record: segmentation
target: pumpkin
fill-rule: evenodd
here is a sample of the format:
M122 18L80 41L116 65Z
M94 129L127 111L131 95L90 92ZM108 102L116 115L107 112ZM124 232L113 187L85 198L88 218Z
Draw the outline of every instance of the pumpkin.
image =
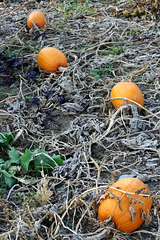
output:
M60 69L59 71L60 66L64 68L68 67L67 66L67 60L64 54L59 50L55 48L51 47L45 47L39 52L38 57L38 64L40 67L42 69L47 72L54 72L59 73Z
M40 27L40 28L44 26L46 22L46 18L44 14L40 11L38 10L34 10L36 11L31 12L28 17L27 22L28 27L31 29L33 26L32 22L36 25Z
M98 211L98 216L101 223L111 215L111 219L115 224L117 229L123 232L131 232L135 230L142 224L144 220L148 215L152 205L152 201L149 195L150 191L143 182L136 178L126 177L116 182L110 186L105 196L105 199L101 200Z
M121 106L126 104L134 104L134 103L128 100L118 99L112 99L113 98L118 97L123 98L127 98L132 100L143 106L144 102L144 98L142 93L138 86L135 83L131 82L119 82L112 88L110 96L111 98L112 103L113 103L114 107L118 109Z

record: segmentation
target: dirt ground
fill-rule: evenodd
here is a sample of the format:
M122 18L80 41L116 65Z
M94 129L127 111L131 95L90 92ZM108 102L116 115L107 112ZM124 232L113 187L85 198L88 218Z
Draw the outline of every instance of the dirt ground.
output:
M82 240L115 239L133 240L137 239L156 240L160 239L160 220L159 216L160 182L160 45L159 2L152 7L149 1L142 1L141 5L133 4L137 1L53 1L0 1L0 17L1 21L0 34L0 132L11 132L15 139L12 145L22 155L28 147L32 152L35 148L46 150L49 154L59 154L63 160L63 164L54 168L50 173L38 175L33 171L25 173L19 170L17 176L37 179L35 183L29 184L18 182L11 188L0 186L0 239L31 239ZM149 224L143 224L135 231L131 233L124 233L117 230L112 222L105 224L99 222L97 211L99 198L112 183L127 176L136 177L146 184L150 190L153 197L151 212L152 219ZM137 84L144 96L144 107L139 111L133 106L116 110L110 101L110 93L113 86L120 81L131 81ZM47 46L56 47L66 55L68 64L67 70L60 74L49 74L40 69L37 62L37 57L40 50ZM41 9L47 17L45 28L29 30L26 23L28 14L35 9ZM11 69L5 69L4 55L15 59ZM0 158L6 156L6 149L0 146ZM30 71L34 71L33 76Z

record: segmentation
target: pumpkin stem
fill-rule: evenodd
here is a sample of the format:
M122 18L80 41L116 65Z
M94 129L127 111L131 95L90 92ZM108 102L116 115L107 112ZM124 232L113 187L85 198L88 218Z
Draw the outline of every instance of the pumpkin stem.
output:
M58 66L57 69L58 72L63 72L67 70L67 67Z

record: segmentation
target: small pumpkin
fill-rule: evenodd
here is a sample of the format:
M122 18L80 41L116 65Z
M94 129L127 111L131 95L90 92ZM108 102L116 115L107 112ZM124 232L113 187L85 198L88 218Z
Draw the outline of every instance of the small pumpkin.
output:
M64 68L68 67L67 66L67 60L64 54L59 50L55 48L51 47L45 47L39 52L38 57L38 64L40 67L42 69L47 72L54 72L59 73L60 69L59 71L60 66Z
M143 182L136 178L128 177L120 180L111 185L107 191L105 199L101 200L98 211L99 220L102 222L111 216L111 220L115 223L117 229L123 232L131 232L135 230L142 224L144 220L148 215L152 205L152 201L149 195L150 191Z
M118 109L121 106L126 104L134 104L134 103L128 100L119 99L111 99L116 97L131 99L133 101L134 101L143 106L144 104L144 98L142 93L138 86L135 83L131 82L119 82L112 88L110 96L111 100L114 106L114 107Z
M44 26L46 22L46 18L43 12L42 12L38 10L34 10L34 11L30 13L27 20L27 24L30 29L33 27L32 21L35 25L36 25L40 27L40 28Z

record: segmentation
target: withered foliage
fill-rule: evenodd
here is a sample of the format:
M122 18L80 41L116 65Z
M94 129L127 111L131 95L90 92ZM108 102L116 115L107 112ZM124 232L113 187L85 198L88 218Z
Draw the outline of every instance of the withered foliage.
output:
M160 151L160 136L159 132L160 118L160 54L159 25L160 5L159 1L146 0L140 1L73 1L54 1L50 0L42 1L9 1L5 0L0 2L0 38L1 42L0 51L1 55L0 64L0 132L11 132L15 137L14 146L21 155L27 149L43 149L51 154L59 154L64 160L62 165L55 167L51 173L36 175L33 171L28 174L28 178L38 180L33 184L26 185L18 181L11 189L0 188L0 239L4 240L15 239L39 239L74 240L123 239L127 240L152 239L158 239L159 223L159 201L160 167L159 163ZM141 214L146 224L150 222L149 226L142 225L136 232L130 234L119 232L109 218L104 225L99 222L97 212L100 200L108 196L107 191L113 182L127 176L136 177L143 181L151 191L153 201L153 205L151 210L152 220L149 214L145 218L143 210ZM138 112L136 107L128 105L116 110L112 105L110 99L111 88L120 81L132 81L136 83L144 94L145 104ZM47 45L60 49L66 55L68 62L68 70L58 75L46 73L39 68L37 62L38 51ZM29 30L26 25L27 16L34 9L41 9L47 17L47 23L43 29L35 29ZM133 203L139 203L128 192L132 220L135 216ZM6 158L6 149L0 147L0 159ZM147 194L144 189L139 189L134 194ZM24 173L20 172L20 178L24 177ZM117 197L119 207L121 199ZM114 193L109 197L114 198Z

